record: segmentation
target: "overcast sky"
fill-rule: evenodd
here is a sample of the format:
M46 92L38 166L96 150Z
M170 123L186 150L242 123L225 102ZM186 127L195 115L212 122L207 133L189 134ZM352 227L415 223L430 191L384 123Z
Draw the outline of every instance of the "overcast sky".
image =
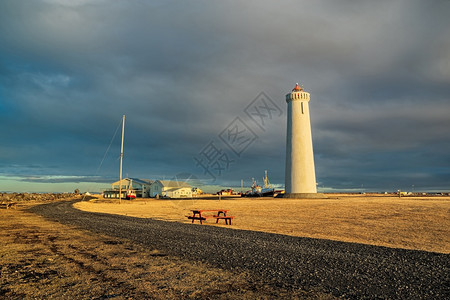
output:
M450 1L113 1L63 0L30 1L2 0L0 6L0 191L72 191L76 188L98 191L119 177L121 117L125 114L124 176L153 179L198 178L204 183L224 186L250 186L252 176L260 181L266 169L273 184L284 186L286 111L285 95L299 82L311 96L310 105L318 191L341 191L450 190ZM248 134L233 140L232 131Z

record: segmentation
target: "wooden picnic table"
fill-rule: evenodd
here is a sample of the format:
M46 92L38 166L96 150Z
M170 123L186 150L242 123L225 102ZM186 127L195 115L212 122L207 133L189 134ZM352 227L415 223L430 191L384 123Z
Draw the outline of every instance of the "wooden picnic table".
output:
M214 218L216 219L216 223L218 223L219 219L221 219L225 220L226 225L231 225L231 220L235 217L233 216L227 216L227 212L230 210L222 209L194 209L196 210L191 210L192 214L192 216L188 216L187 215L188 219L192 219L193 224L195 220L199 220L201 225L207 218ZM202 214L204 215L201 214L206 212L214 212L216 213L212 215L208 215Z
M0 205L0 207L5 207L3 208L8 209L12 208L16 209L17 205L17 203L15 202L1 202Z

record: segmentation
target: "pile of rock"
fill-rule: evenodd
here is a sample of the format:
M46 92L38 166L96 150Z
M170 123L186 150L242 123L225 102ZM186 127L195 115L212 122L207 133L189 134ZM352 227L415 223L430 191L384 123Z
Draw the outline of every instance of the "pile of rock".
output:
M81 196L74 193L0 193L0 202L47 202L61 200L69 199L73 199Z

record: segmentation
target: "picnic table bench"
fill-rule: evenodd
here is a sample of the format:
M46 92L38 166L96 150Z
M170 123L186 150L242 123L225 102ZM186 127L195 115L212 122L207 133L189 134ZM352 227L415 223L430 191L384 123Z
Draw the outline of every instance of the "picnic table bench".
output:
M2 202L1 204L0 202L0 207L3 208L8 209L12 208L16 209L17 207L17 203L15 202Z
M217 224L220 219L221 219L225 220L225 224L227 225L231 225L231 220L235 217L233 216L227 216L227 212L230 210L221 209L217 209L213 210L207 209L209 210L191 210L192 214L192 216L187 216L187 218L192 220L193 224L195 220L199 220L201 225L207 218L215 218ZM214 212L217 213L212 215L208 215L202 214L204 212Z

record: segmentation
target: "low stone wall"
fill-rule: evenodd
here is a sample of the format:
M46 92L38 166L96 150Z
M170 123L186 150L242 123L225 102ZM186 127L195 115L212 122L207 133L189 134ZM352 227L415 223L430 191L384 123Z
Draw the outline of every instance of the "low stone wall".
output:
M324 199L328 198L325 194L321 193L286 193L281 197L285 198L294 199Z

